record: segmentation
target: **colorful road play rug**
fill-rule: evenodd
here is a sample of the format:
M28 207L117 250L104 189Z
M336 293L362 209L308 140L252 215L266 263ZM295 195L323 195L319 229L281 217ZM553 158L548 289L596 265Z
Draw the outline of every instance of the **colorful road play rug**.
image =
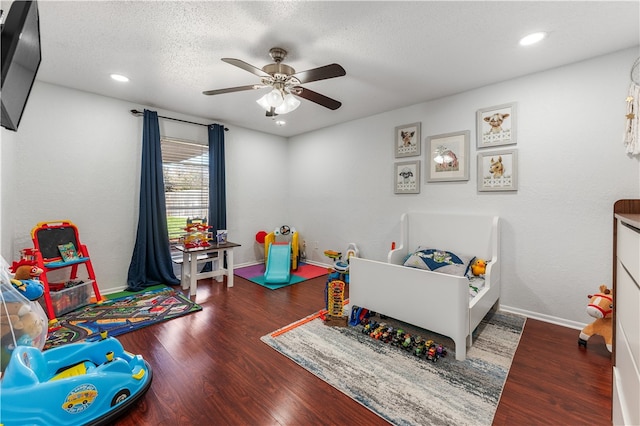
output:
M151 287L139 292L122 292L106 296L108 300L98 304L93 304L68 313L58 318L62 327L56 331L50 332L45 343L44 350L56 346L86 340L99 339L101 331L107 331L109 336L117 336L134 330L201 310L201 307L170 287L161 285Z
M265 283L264 277L265 269L265 264L260 264L234 269L234 275L244 278L252 282L271 289L276 289L299 283L304 281L324 275L328 273L327 268L300 262L296 271L291 271L291 276L288 283L270 284Z
M315 314L262 337L262 341L335 388L395 425L491 425L526 318L502 312L490 312L483 320L474 333L474 345L468 350L466 361L455 361L455 348L451 339L387 318L374 317L375 321L402 326L403 330L444 345L448 354L433 362L395 345L377 340L362 332L364 326L333 327L327 325Z

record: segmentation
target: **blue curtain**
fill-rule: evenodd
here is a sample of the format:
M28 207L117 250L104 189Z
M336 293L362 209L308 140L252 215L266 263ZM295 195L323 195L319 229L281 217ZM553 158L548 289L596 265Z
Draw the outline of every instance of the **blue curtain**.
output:
M161 149L160 142L160 136L157 112L144 109L144 114L139 213L138 225L135 245L128 273L127 284L127 291L138 291L152 285L162 284L177 285L179 281L173 271L168 238Z
M209 157L209 224L214 232L221 229L226 229L226 198L225 165L224 125L213 124L208 127Z

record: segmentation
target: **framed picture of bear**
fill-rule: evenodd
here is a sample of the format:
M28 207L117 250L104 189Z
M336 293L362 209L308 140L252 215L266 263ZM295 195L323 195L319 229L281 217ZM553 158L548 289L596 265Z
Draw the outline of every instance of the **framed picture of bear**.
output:
M415 161L408 161L395 163L394 168L395 177L394 178L394 194L416 194L420 193L420 160Z
M419 156L421 153L421 122L409 124L395 127L395 157L397 158L415 156Z
M506 150L487 152L481 152L477 154L477 158L478 180L477 178L478 191L482 192L487 191L517 191L518 187L518 181L517 150Z
M517 105L515 102L477 110L477 127L476 131L477 137L477 148L481 148L515 144L517 143L516 132Z
M427 161L429 165L427 173L427 182L460 181L464 181L469 180L469 146L470 131L469 130L426 137L426 150L428 150Z

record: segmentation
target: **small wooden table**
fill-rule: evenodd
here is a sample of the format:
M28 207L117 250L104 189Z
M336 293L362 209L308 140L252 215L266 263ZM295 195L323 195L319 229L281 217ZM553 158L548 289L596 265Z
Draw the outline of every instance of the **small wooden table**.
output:
M186 248L182 245L175 248L183 253L183 260L181 278L181 285L183 290L189 288L189 295L195 295L197 288L197 280L216 277L218 281L221 281L223 276L227 275L227 287L233 287L233 248L241 246L239 244L231 242L224 243L212 243L209 247ZM198 263L202 263L211 262L212 266L211 271L198 273ZM224 265L225 253L226 255L227 267L224 269Z

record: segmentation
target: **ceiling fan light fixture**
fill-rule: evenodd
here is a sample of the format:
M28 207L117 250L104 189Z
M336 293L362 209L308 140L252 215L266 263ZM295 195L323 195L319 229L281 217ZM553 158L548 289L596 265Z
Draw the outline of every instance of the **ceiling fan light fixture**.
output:
M270 111L272 107L276 108L282 105L284 101L283 95L279 89L275 88L266 94L256 101L261 107L268 111Z
M275 114L285 114L293 111L299 107L301 103L295 96L290 93L287 93L284 98L284 102L280 106L275 109Z

